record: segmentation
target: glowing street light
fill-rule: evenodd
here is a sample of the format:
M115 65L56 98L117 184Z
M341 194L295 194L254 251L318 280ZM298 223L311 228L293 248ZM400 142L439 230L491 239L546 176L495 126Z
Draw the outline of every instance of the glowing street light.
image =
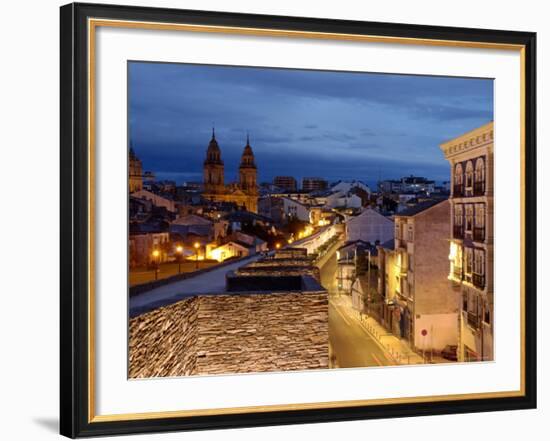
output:
M280 249L281 245L280 243L276 243L276 249Z
M194 243L194 247L196 250L196 269L200 268L199 267L199 251L200 243L196 242Z
M153 262L155 266L155 280L158 280L159 267L160 261L160 254L159 250L156 249L152 251Z
M176 252L178 264L178 274L182 273L181 272L181 263L183 255L183 251L184 251L183 247L180 245L179 244L176 248Z

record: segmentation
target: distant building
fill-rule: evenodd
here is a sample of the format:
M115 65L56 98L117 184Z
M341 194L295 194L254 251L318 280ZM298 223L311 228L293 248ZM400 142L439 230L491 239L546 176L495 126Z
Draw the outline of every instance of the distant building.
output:
M130 147L129 154L129 165L128 169L129 175L129 192L130 194L143 189L143 176L142 163L135 153L132 147Z
M341 180L331 186L331 190L336 191L341 191L346 193L351 191L353 189L360 189L370 194L371 192L369 186L362 182L357 180L345 181Z
M325 190L328 188L328 183L325 179L318 177L306 177L302 179L302 190L307 192Z
M250 246L240 242L231 240L219 246L207 246L207 257L221 262L227 259L237 257L242 257L247 256L251 254Z
M166 261L168 257L168 249L170 241L170 237L168 232L160 231L153 231L149 232L130 232L129 239L129 264L131 268L139 266L146 266L154 263L158 264ZM159 253L157 255L153 254L154 250Z
M184 238L191 234L207 238L212 240L216 240L221 237L224 238L228 223L227 221L213 221L197 215L191 214L177 218L170 225L170 231L173 233L178 233Z
M297 189L297 182L295 178L291 176L276 176L273 181L273 184L277 187L287 191L296 191Z
M405 193L433 193L435 186L435 181L426 179L427 178L410 175L410 176L401 178L402 186L401 191Z
M426 179L425 177L420 177L411 175L409 176L403 177L399 180L387 180L379 181L378 184L379 191L383 193L430 193L434 192L435 186L435 181Z
M276 189L269 194L271 197L278 198L287 198L291 199L296 200L305 205L311 204L312 199L310 193L305 191L294 191L290 192L286 191L280 191L280 189Z
M265 216L271 218L274 222L279 224L283 223L284 219L284 204L282 198L267 196L259 199L258 204L258 211L260 215Z
M172 198L166 197L160 195L144 189L132 193L133 198L143 199L149 201L151 201L153 205L159 207L163 207L167 210L172 213L176 213L176 203Z
M296 200L284 197L286 198L282 198L283 202L283 209L285 214L287 218L294 218L305 222L309 222L310 218L309 207Z
M380 192L385 193L397 193L401 192L402 186L402 184L400 180L385 180L383 181L379 181L378 184L378 188Z
M493 156L494 152L493 121L443 144L441 148L450 164L452 188L451 196L450 231L451 239L448 254L450 262L449 278L452 286L461 294L460 335L458 357L459 361L494 360L493 342L494 302L493 279Z
M350 218L346 223L346 241L354 241L361 240L365 242L369 242L373 244L377 241L382 243L394 238L394 225L393 221L384 216L372 208L366 208L362 213L357 216Z
M355 194L350 191L337 190L332 192L331 194L326 197L326 201L324 205L328 208L358 208L362 207L362 198Z
M203 170L204 178L204 198L212 201L221 202L233 202L251 212L257 213L258 207L257 168L255 162L255 158L248 138L241 157L241 162L239 168L239 182L231 185L225 185L224 176L224 163L221 157L221 150L216 139L213 130L211 139L208 146Z

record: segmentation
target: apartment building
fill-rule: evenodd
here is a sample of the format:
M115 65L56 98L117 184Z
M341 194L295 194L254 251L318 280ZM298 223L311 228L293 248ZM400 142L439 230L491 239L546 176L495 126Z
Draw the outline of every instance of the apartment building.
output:
M493 266L493 162L494 142L493 121L445 143L440 146L450 164L451 170L451 198L449 259L450 265L448 277L453 288L459 292L461 297L460 331L458 350L458 361L472 361L493 360L494 355L493 340L494 317Z

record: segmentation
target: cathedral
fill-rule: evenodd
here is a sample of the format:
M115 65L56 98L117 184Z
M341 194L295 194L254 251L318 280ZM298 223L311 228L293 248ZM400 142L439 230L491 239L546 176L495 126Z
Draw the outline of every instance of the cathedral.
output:
M224 164L221 158L221 151L217 141L213 130L211 139L207 149L206 158L204 162L204 191L203 196L209 200L219 202L232 202L240 207L244 207L248 211L257 213L258 207L257 170L255 162L254 154L250 145L248 134L246 145L243 151L239 168L239 182L225 186L224 175Z

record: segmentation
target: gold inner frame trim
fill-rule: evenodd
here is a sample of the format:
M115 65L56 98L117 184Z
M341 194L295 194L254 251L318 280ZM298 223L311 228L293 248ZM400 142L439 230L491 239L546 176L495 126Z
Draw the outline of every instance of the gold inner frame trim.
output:
M88 422L92 423L200 416L205 416L297 410L327 409L395 404L406 404L495 398L518 397L525 395L525 190L525 108L526 104L525 87L525 46L518 44L504 44L498 43L366 35L314 32L271 29L182 24L100 19L89 18L88 23L88 141L89 179L88 206L89 210L88 229L89 268L88 273ZM520 175L521 179L520 186L521 227L520 238L521 259L520 280L520 390L478 393L355 400L252 406L227 408L186 410L100 415L95 414L95 284L95 107L95 71L96 63L95 40L97 27L105 27L209 33L216 33L273 37L302 38L360 42L488 49L518 51L520 55Z

